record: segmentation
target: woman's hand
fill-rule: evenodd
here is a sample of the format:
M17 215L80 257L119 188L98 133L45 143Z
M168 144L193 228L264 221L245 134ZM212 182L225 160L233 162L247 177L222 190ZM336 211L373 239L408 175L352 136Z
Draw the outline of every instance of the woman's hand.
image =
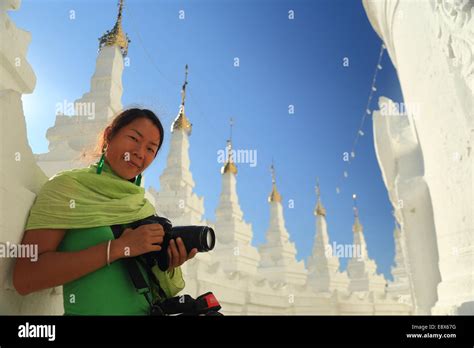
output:
M167 271L172 271L176 267L180 266L186 261L193 258L197 254L198 250L195 248L191 250L189 254L187 254L186 249L184 243L179 236L176 240L172 239L170 241L169 246L167 251L169 260L169 267Z
M121 236L117 239L112 241L111 250L114 259L117 259L127 257L132 257L144 254L153 251L159 251L162 249L160 245L154 245L163 243L164 231L162 225L158 224L145 224L147 225L142 225L135 229L129 228L125 229Z

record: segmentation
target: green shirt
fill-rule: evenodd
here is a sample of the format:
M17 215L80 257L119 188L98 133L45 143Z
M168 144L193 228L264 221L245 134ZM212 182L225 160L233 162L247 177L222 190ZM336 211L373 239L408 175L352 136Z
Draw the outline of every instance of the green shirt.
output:
M65 315L148 315L150 306L144 295L137 292L121 259L114 262L71 282L63 284L63 296ZM107 226L92 228L70 229L66 231L64 238L58 247L58 251L70 252L83 250L98 244L106 242L114 238L111 228ZM184 282L179 266L171 272L153 271L157 276L164 291L169 297L173 297L184 288ZM146 271L139 265L145 279L150 286L150 280Z

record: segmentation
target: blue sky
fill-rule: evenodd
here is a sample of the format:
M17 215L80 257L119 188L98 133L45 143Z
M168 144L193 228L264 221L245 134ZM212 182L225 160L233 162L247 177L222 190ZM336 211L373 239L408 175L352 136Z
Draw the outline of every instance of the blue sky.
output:
M252 167L247 163L238 164L237 189L245 220L253 224L254 246L264 243L269 220L268 196L271 190L270 163L274 159L278 189L282 195L287 229L298 250L297 259L306 259L310 255L315 233L315 219L313 212L316 201L314 186L319 176L323 203L326 207L330 240L340 244L352 243L352 193L358 194L358 205L370 256L376 260L379 271L391 280L390 270L394 257L392 210L375 155L370 117L365 121L364 136L359 139L355 159L348 168L348 178L344 178L343 152L350 152L366 104L381 43L369 23L360 1L329 0L301 1L240 0L162 1L128 0L125 5L123 25L131 40L128 54L130 65L124 69L123 80L124 92L122 100L125 107L135 105L151 108L159 114L167 131L178 111L185 64L189 65L188 92L185 110L194 127L190 140L191 170L196 183L195 192L205 199L205 217L213 220L219 197L221 181L217 152L224 149L229 133L229 117L234 118L233 137L234 149L257 150L257 165ZM117 7L115 0L43 1L24 0L19 11L9 13L17 26L33 33L27 58L38 77L34 94L23 96L30 145L35 153L47 152L46 130L54 124L56 103L66 100L72 102L89 90L91 77L94 71L99 37L115 23ZM398 78L389 58L385 53L371 109L375 107L379 96L384 95L398 101L402 100ZM146 173L146 183L159 189L158 179L166 163L170 137L168 132L161 153ZM294 10L294 20L288 20L288 10ZM239 57L240 67L234 67L234 57ZM349 67L342 66L344 57L349 58ZM294 105L294 114L287 113L289 104ZM184 10L185 20L179 18L179 10ZM348 259L341 259L341 266L344 270ZM288 200L293 200L294 208L289 207ZM72 10L76 19L69 19Z

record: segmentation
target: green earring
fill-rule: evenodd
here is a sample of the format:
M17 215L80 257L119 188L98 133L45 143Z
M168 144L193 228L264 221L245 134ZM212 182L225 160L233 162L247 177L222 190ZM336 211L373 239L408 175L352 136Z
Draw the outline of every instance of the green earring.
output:
M138 186L142 185L141 184L142 176L141 172L137 177L135 181L135 184Z
M98 163L97 170L97 174L101 174L104 165L105 159L106 147L104 147L102 155Z

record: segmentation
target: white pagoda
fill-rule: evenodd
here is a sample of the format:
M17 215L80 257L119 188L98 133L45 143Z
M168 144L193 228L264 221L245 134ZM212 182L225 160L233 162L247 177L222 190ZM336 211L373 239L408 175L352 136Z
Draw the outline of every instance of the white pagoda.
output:
M114 116L122 110L121 98L123 93L122 76L124 65L124 57L127 55L129 40L122 27L123 0L119 0L117 21L112 30L106 32L99 40L99 52L96 62L95 71L91 79L90 91L69 105L66 100L56 111L56 118L54 126L48 129L46 136L49 142L48 152L36 155L37 162L49 178L59 171L82 167L89 164L88 158L83 159L84 151L92 151L96 144L100 133ZM73 113L67 116L66 112Z
M339 259L330 243L329 235L327 229L326 210L321 201L320 195L319 181L316 186L317 202L314 212L316 219L316 231L312 253L308 258L307 262L308 272L308 283L313 287L315 291L322 292L331 292L334 290L342 291L347 290L349 282L346 272L340 272L340 266Z
M402 232L397 222L395 224L394 232L395 250L395 266L393 266L391 270L394 280L388 282L387 292L395 295L399 297L399 300L411 304L413 296L412 282L410 281L408 269L410 265L407 263L405 239L402 236Z
M270 221L268 229L266 233L266 243L260 246L259 250L261 258L259 269L260 273L270 280L299 285L305 284L307 280L307 272L303 261L297 261L296 258L297 251L294 242L291 242L289 234L286 228L281 201L282 198L277 189L275 175L275 171L273 162L271 166L272 180L272 190L268 198L270 209Z
M353 230L353 245L355 251L349 261L347 267L347 272L350 280L349 287L349 291L354 292L361 291L370 292L372 291L381 293L385 292L386 282L383 276L376 273L377 266L374 260L369 257L366 243L363 231L363 227L360 223L358 209L356 203L356 195L353 195L354 201L354 222L352 232Z
M217 240L214 255L215 259L220 261L224 270L228 272L238 272L245 274L256 275L258 265L260 261L260 256L257 249L251 244L253 236L252 225L244 220L242 211L239 202L236 186L237 167L233 160L232 141L232 136L227 142L227 159L221 169L222 178L220 199L215 212L215 227Z
M162 215L170 219L174 225L194 225L203 223L204 207L204 201L203 197L199 197L193 191L195 184L190 168L189 149L189 136L191 135L192 125L186 115L185 110L186 91L188 71L188 65L185 66L185 78L181 92L181 102L178 114L171 127L171 137L170 148L167 160L167 165L160 177L160 188L159 192L152 187L147 191L155 198L157 213Z

